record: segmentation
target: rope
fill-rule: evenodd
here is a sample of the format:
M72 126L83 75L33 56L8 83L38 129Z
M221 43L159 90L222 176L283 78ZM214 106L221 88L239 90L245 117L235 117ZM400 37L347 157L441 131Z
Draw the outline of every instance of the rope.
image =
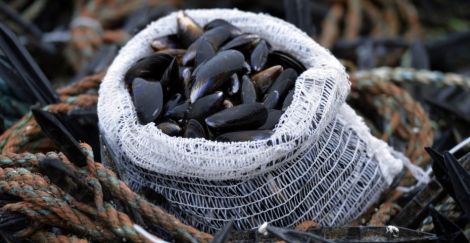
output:
M377 82L386 82L403 83L412 81L418 83L427 85L432 84L444 86L459 86L466 89L470 89L470 79L469 77L453 73L445 73L437 71L423 70L417 70L410 68L401 68L382 67L366 70L358 71L352 74L352 79L363 80L374 80Z
M78 5L77 14L70 27L70 38L65 49L65 56L70 64L75 70L79 70L85 64L91 61L100 47L106 43L125 43L130 37L128 32L121 30L114 30L110 28L114 24L122 21L127 17L142 7L142 1L137 1L112 0L110 1L94 1L84 2ZM148 8L164 5L176 6L179 0L148 0L144 2Z
M392 134L396 134L400 138L407 142L407 147L405 153L413 163L424 167L424 162L428 161L428 156L423 147L432 145L434 131L433 132L429 118L420 104L412 98L408 92L392 83L374 79L359 79L355 76L352 76L351 79L353 91L360 93L360 99L364 100L374 108L385 121L385 126L381 139L389 142Z
M33 234L31 238L34 242L43 243L88 243L89 241L85 239L81 239L73 235L71 236L63 235L59 235L49 232L40 231Z
M409 82L414 77L423 77L422 73L418 76L417 72L423 73L423 71L414 71L410 69L397 69L381 68L370 71L361 71L351 74L352 90L360 95L351 95L352 99L365 101L367 105L376 111L384 121L383 133L379 137L385 141L390 142L393 135L398 137L407 142L405 153L412 163L420 167L425 167L429 162L428 155L423 148L432 145L434 134L429 117L420 104L412 98L410 94L404 89L391 82L395 80L400 80L404 81L405 76ZM396 190L390 192L386 195L385 200L375 212L369 217L365 214L361 217L366 219L363 223L376 226L385 225L400 211L396 206L395 201L401 197L402 192ZM414 177L408 170L404 177L400 182L400 187L409 186L415 183ZM455 82L447 82L447 84L455 84ZM422 83L428 82L420 79Z
M151 223L159 225L179 240L185 241L194 239L200 242L207 242L211 240L212 236L182 223L173 216L168 214L132 191L123 182L119 180L113 172L93 160L91 148L87 144L82 144L83 151L88 155L87 168L78 168L67 159L64 155L51 152L44 154L40 153L6 154L0 156L0 193L6 193L19 197L23 201L6 204L2 209L24 214L40 224L68 229L73 233L84 235L91 240L127 239L133 242L148 242L147 238L137 232L134 227L134 223L127 214L115 208L112 202L104 201L103 190L110 192L112 198L118 199L127 206L135 210ZM94 196L93 203L86 203L78 201L72 196L56 185L52 184L40 173L39 161L47 158L52 159L59 159L71 174L79 175L79 180L82 180L92 187ZM36 237L54 237L67 240L66 236L56 236L49 234L41 234Z

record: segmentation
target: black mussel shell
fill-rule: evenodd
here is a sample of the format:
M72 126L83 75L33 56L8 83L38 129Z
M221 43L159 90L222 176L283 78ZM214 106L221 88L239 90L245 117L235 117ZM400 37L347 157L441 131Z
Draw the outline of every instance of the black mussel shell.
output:
M189 84L190 82L191 77L192 79L192 73L193 69L190 67L180 67L181 75L182 78L184 82L185 86Z
M178 12L177 23L177 35L182 44L186 47L190 45L192 43L203 34L203 29L190 17L183 11L179 13Z
M242 78L242 84L241 99L242 103L247 104L256 103L257 101L257 93L253 83L249 77L245 75Z
M268 60L267 64L268 66L277 65L281 65L285 68L293 68L296 72L300 74L306 70L305 66L295 58L288 54L281 51L272 51L268 56Z
M252 104L243 104L226 109L216 113L206 118L205 121L208 127L218 131L231 131L251 129L255 129L264 124L267 118L267 109L263 105L258 103Z
M222 26L229 29L232 37L238 35L239 35L243 32L240 29L230 23L225 20L221 19L215 19L206 24L203 29L206 31Z
M250 61L251 67L255 72L259 72L260 71L265 67L268 57L269 52L269 48L265 40L261 40L256 46L252 53L251 52Z
M231 76L230 81L231 81L230 86L228 90L229 95L232 96L238 93L240 88L240 81L237 74L236 73Z
M282 107L282 111L284 112L292 102L294 93L294 90L293 89L289 91L285 99L284 100Z
M189 110L190 105L188 101L185 102L174 107L173 109L167 110L164 116L167 117L175 119L182 119L186 118Z
M179 64L182 63L182 59L186 52L186 50L184 49L165 49L163 50L157 51L156 53L162 54L166 54L171 56L175 58Z
M149 80L160 80L163 74L172 61L173 57L169 55L160 53L155 53L141 59L134 64L126 73L125 78L126 83L131 83L134 79L138 77Z
M257 90L260 95L264 95L266 92L270 87L274 81L280 74L283 70L282 66L278 65L265 69L251 77Z
M165 112L165 114L169 111L173 110L176 106L182 104L183 102L183 96L179 93L177 93L171 97L166 103L164 108Z
M205 96L199 99L193 104L191 105L190 110L188 114L188 118L193 119L197 119L201 121L202 121L208 116L213 114L217 112L223 108L223 103L224 97L223 92L219 91L213 94Z
M194 66L198 66L204 62L212 58L215 54L216 53L214 48L211 43L203 39L199 43L194 60Z
M244 62L242 72L242 74L247 74L247 75L251 73L252 71L250 64L249 64L246 62Z
M221 47L220 46L220 50L224 50L233 49L243 52L247 51L251 49L260 41L260 37L258 35L254 34L241 34L228 42Z
M184 87L184 93L183 93L186 98L189 98L190 96L191 88L193 84L194 80L193 75L193 70L190 68L187 67L183 69L182 73L181 77L182 76Z
M170 49L176 49L180 48L179 42L176 35L168 35L170 36L165 36L154 39L151 43L151 46L154 51L160 51Z
M160 82L153 82L147 81L141 78L135 78L132 83L132 95L138 118L141 123L144 124L155 121L159 116L162 111L163 107L163 100L164 96L162 87Z
M273 51L269 43L256 34L242 33L240 29L223 19L215 19L206 24L203 28L183 11L177 15L177 33L152 40L151 46L155 53L139 60L129 69L125 76L125 81L131 93L139 122L143 124L154 122L161 131L170 136L180 136L188 138L203 138L221 141L252 141L268 139L283 113L291 103L293 98L295 82L299 74L307 69L301 62L290 55L281 51Z
M182 129L177 123L170 120L171 121L166 121L159 124L157 126L162 132L170 136L177 136L181 133Z
M174 57L172 61L170 64L163 74L161 79L160 82L165 90L166 92L171 93L181 92L184 88L184 84L182 80L180 78L179 70L179 66L176 59Z
M185 54L183 55L182 60L182 65L186 66L191 64L194 60L200 45L204 40L205 39L199 38L188 47Z
M240 131L227 133L220 135L215 139L218 141L223 141L228 142L233 141L231 142L239 141L237 142L248 141L254 141L267 139L274 133L270 130L249 130L247 131Z
M225 82L229 81L229 79L234 73L243 68L244 58L243 54L235 50L226 50L218 53L212 58L200 66L197 71L195 81L192 87L190 97L191 103L193 103L199 98L220 88Z
M296 79L297 79L297 73L294 69L290 68L284 70L274 82L270 88L268 89L267 94L269 94L275 91L279 92L280 99L285 99L283 98L287 95L288 91L294 87Z
M266 95L264 99L263 104L267 109L273 109L277 108L280 98L279 92L275 90L276 91L271 92Z
M190 119L187 123L185 129L183 137L188 138L206 138L206 135L204 127L196 120L194 119Z
M283 113L282 111L275 109L270 109L268 112L268 116L266 121L262 126L257 129L262 130L270 130L274 129L274 128L279 121L279 120Z
M225 42L231 37L231 33L229 29L224 26L219 26L205 32L205 33L200 37L206 40L212 44L215 50L218 50L221 45Z

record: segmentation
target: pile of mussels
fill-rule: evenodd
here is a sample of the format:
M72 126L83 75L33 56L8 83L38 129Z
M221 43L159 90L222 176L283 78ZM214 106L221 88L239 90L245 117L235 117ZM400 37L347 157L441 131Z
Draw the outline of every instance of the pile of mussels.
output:
M294 84L297 76L306 69L298 60L283 52L271 50L270 44L255 33L244 33L238 28L224 20L218 19L211 21L202 28L192 19L181 11L177 18L177 34L157 38L151 43L154 53L139 60L126 73L125 80L131 93L138 117L141 124L154 122L160 130L170 136L180 136L188 138L203 138L220 141L248 141L265 139L271 136L272 130L278 122L280 117L292 101Z

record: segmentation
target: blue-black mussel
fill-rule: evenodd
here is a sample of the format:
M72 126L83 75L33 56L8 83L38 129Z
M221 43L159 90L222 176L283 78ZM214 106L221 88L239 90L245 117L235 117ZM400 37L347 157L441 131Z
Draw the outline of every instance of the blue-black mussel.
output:
M145 124L152 122L166 135L197 139L206 139L224 142L237 142L269 139L280 118L292 101L296 78L306 69L301 61L289 54L275 49L269 42L256 33L244 32L232 23L222 19L215 19L203 25L184 12L177 15L176 33L155 38L150 45L154 52L142 58L129 68L124 79L132 97L136 113L140 123Z

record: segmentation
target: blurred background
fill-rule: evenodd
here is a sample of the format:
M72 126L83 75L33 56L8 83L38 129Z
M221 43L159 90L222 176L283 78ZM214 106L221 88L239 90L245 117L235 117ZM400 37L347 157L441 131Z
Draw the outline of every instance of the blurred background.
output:
M453 1L437 0L422 1L402 0L397 1L387 0L290 0L280 1L258 0L247 1L241 0L204 1L162 0L136 0L128 1L120 0L94 1L9 0L0 2L0 19L16 33L38 61L40 66L51 80L68 79L76 74L85 63L91 61L106 45L113 44L120 45L151 21L177 9L196 8L237 8L241 10L266 13L287 20L306 32L323 46L329 49L339 58L343 59L349 68L366 69L381 66L393 66L410 67L468 74L470 70L469 44L470 32L470 2L462 0ZM51 68L51 63L59 64L60 68Z
M467 94L468 82L460 81L467 77L448 77L443 74L449 72L459 75L470 75L470 2L462 0L451 1L439 0L420 1L416 0L314 0L286 0L282 1L260 0L187 1L179 0L98 0L92 1L8 0L0 2L0 21L17 35L19 43L25 46L54 88L70 84L86 76L103 72L111 62L122 45L150 22L178 9L197 8L237 8L242 10L266 13L287 20L303 30L342 61L350 73L353 87L349 102L359 113L363 113L375 134L403 150L407 149L407 143L400 140L400 136L391 136L400 124L416 125L411 117L407 120L407 106L410 117L414 107L409 101L403 110L404 97L398 98L397 94L403 91L410 94L434 120L433 127L453 122L450 130L437 130L453 141L446 144L441 141L443 148L468 136L464 128L470 120L470 99ZM28 106L35 102L27 93L17 95L4 89L2 106L3 129L8 128L27 111ZM382 89L356 84L364 83L363 79L379 79L391 80ZM408 141L413 134L410 127L399 132ZM393 107L403 106L401 114L392 113L397 109L384 109L385 103ZM408 72L407 68L443 72ZM3 67L8 69L8 60L4 58ZM450 82L462 85L442 85ZM380 67L391 67L396 69L380 69ZM9 101L12 97L19 102ZM389 124L393 118L396 124ZM398 89L390 89L391 84ZM448 115L442 116L443 111Z

